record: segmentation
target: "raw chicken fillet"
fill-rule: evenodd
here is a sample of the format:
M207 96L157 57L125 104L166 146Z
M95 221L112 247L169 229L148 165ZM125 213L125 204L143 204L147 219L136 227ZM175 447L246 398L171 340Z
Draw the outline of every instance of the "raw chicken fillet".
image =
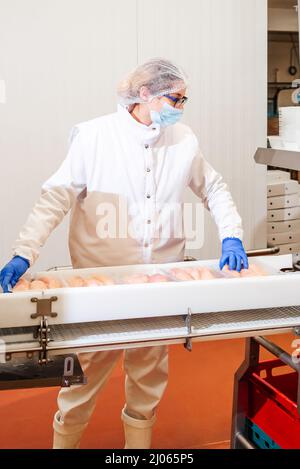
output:
M221 272L214 271L206 267L173 268L165 275L161 273L156 273L151 275L142 273L128 275L124 277L120 283L131 284L160 283L174 281L196 281L211 280L221 278L237 278L260 277L268 275L263 268L255 264L250 264L248 269L242 269L240 273L234 270L230 270L227 264ZM44 290L64 287L62 281L54 277L50 277L45 276L31 281L21 278L13 288L13 292L20 292L32 290ZM85 278L78 276L68 278L65 282L68 287L95 287L115 284L114 280L106 275L95 274Z

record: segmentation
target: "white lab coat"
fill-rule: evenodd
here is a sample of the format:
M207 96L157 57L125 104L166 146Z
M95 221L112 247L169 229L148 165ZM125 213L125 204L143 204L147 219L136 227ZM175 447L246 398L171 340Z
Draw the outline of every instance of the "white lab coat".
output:
M27 258L32 266L39 254L39 250L52 231L61 221L67 212L72 208L69 236L69 246L73 266L77 268L110 265L171 262L184 260L185 236L182 230L183 223L182 208L184 190L188 186L200 197L216 222L221 242L225 237L236 237L242 239L243 234L240 217L225 183L220 176L203 157L196 137L189 127L180 123L163 129L157 124L148 127L137 122L124 107L119 106L117 112L76 125L71 134L71 141L68 154L58 171L43 184L41 197L33 209L14 246L14 254Z

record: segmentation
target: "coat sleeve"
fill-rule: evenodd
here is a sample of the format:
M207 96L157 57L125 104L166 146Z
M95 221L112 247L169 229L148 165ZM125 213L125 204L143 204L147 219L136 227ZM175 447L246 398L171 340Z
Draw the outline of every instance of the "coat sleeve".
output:
M195 148L194 155L191 171L189 186L196 195L201 198L205 206L210 212L217 226L220 240L222 240L228 237L234 237L243 240L243 235L242 222L236 207L227 186L223 180L221 175L217 173L205 159L196 141L194 148Z
M86 188L86 175L85 170L82 137L81 132L77 126L71 131L69 151L66 158L58 170L43 184L40 198L34 206L20 232L18 237L13 246L13 255L18 255L28 259L31 265L35 262L39 255L39 250L45 243L51 233L59 224L71 208L79 194Z

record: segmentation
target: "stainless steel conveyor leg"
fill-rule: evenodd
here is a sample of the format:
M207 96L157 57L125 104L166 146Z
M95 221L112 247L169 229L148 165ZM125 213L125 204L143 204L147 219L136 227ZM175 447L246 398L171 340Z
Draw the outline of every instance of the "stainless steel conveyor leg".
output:
M245 432L245 421L248 402L248 388L246 380L247 375L249 375L251 370L258 365L259 359L259 344L250 337L246 339L245 346L245 359L235 374L234 381L234 389L233 402L232 419L231 442L231 449L250 449L254 447L247 439L244 434Z
M293 361L292 357L286 352L281 348L275 344L273 342L269 341L263 337L258 337L258 336L253 339L254 340L272 354L279 358L284 363L292 368L297 372L299 367L293 362Z

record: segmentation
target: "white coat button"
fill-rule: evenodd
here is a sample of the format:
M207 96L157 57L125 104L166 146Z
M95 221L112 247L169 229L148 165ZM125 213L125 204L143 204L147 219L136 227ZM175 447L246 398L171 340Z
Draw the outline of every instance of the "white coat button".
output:
M149 145L147 144L145 144L145 149L148 149L149 147Z
M147 199L150 199L151 197L151 195L149 194L147 194Z
M149 218L147 221L147 224L151 224L151 220Z
M151 169L149 168L147 168L147 172L150 173L151 171Z

